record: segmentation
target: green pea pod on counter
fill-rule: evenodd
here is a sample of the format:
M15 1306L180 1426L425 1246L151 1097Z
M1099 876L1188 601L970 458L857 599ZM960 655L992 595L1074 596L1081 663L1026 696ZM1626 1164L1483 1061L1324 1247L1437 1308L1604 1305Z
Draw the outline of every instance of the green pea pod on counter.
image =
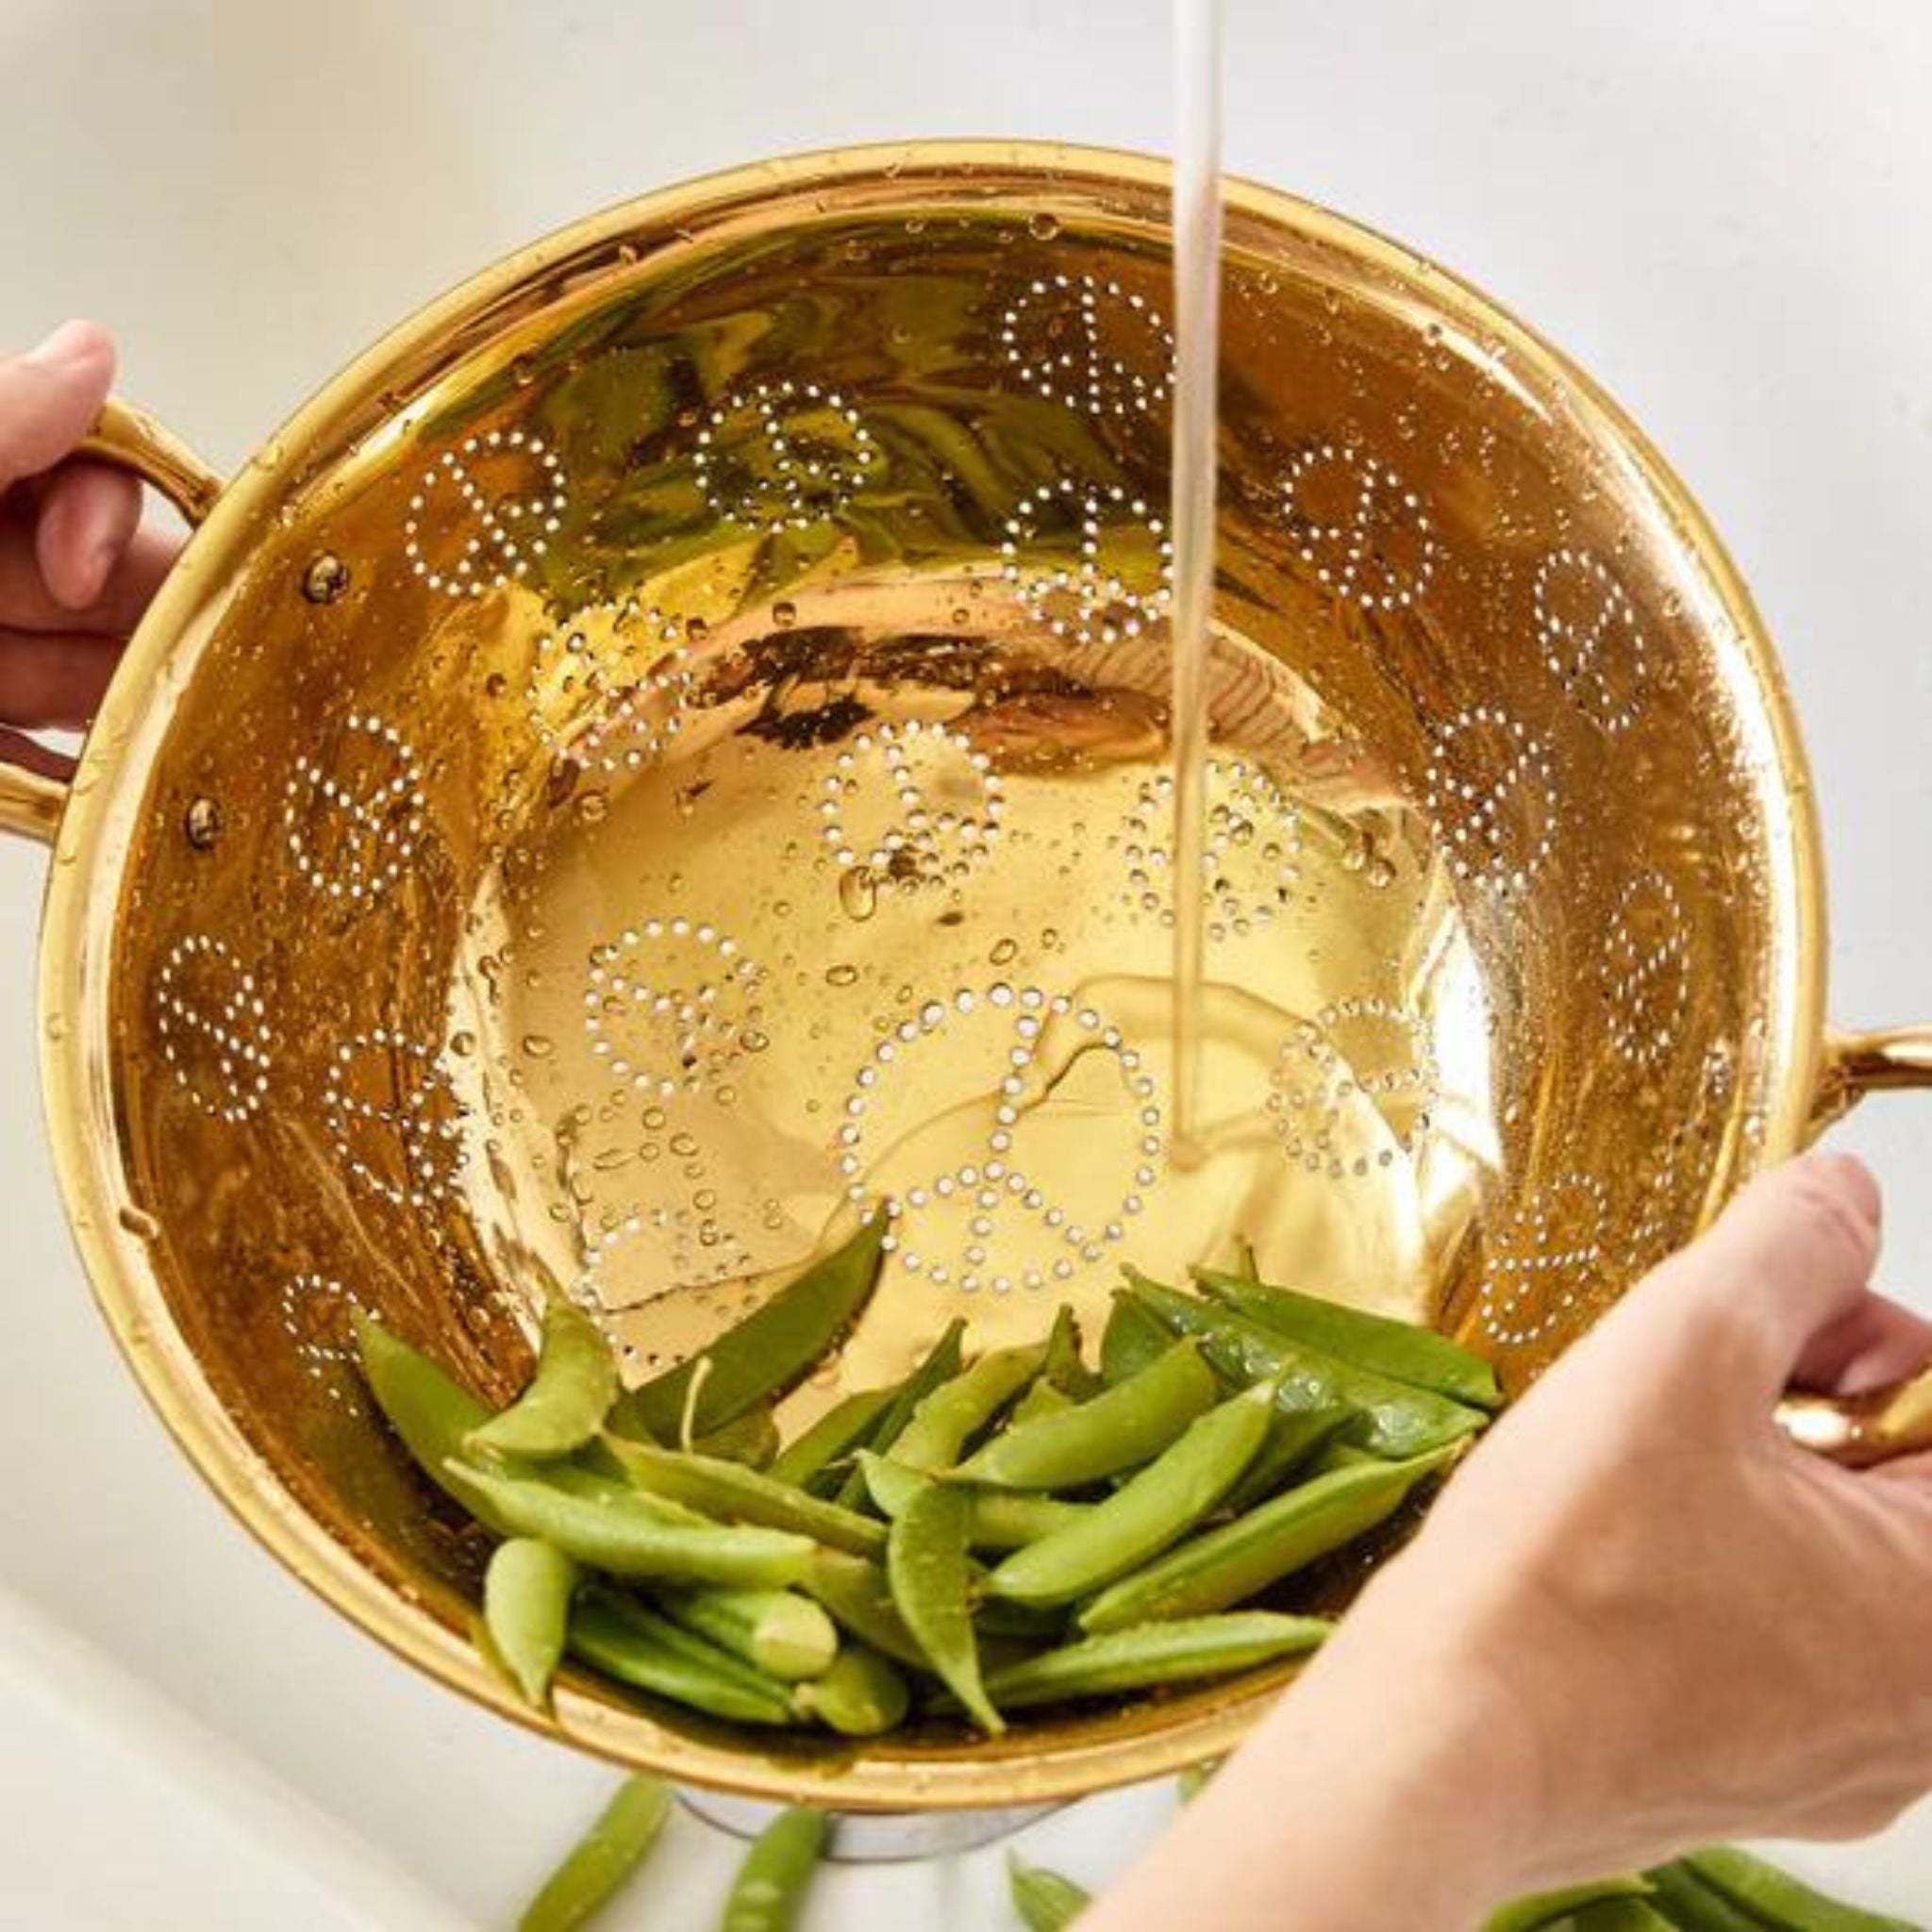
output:
M799 1708L842 1736L870 1737L891 1730L904 1720L910 1706L910 1691L904 1676L884 1656L860 1644L846 1647L824 1671L799 1686L793 1695Z
M1172 1342L1151 1364L1074 1407L1013 1425L1000 1432L949 1474L957 1479L1012 1489L1048 1491L1078 1488L1153 1460L1196 1419L1214 1406L1220 1391L1218 1380L1202 1357L1199 1342L1190 1339Z
M484 1524L503 1536L514 1533L491 1517L449 1474L450 1460L460 1454L467 1437L490 1419L490 1409L431 1360L370 1317L358 1312L355 1317L355 1331L364 1376L383 1415L423 1474Z
M947 1467L957 1460L964 1444L1040 1374L1046 1357L1046 1343L992 1351L979 1357L922 1399L890 1450L894 1462L922 1474Z
M715 1716L741 1723L776 1726L792 1724L794 1711L787 1687L666 1619L610 1591L587 1591L580 1596L571 1618L568 1641L572 1654L616 1680Z
M597 1433L621 1389L616 1363L606 1337L590 1315L568 1299L557 1297L545 1311L539 1355L532 1378L517 1401L471 1430L464 1445L470 1450L541 1459L570 1455Z
M1434 1330L1227 1273L1196 1268L1192 1274L1207 1294L1239 1314L1288 1339L1344 1361L1485 1409L1499 1407L1502 1396L1492 1365L1470 1349Z
M844 1630L885 1656L916 1669L929 1671L932 1667L920 1641L905 1623L891 1598L888 1576L878 1564L839 1552L820 1548L799 1588L822 1605Z
M1525 1897L1499 1907L1485 1921L1481 1932L1541 1932L1541 1928L1563 1924L1583 1907L1613 1899L1647 1898L1655 1889L1646 1878L1630 1874Z
M1334 1627L1327 1620L1261 1611L1244 1611L1121 1631L1071 1643L987 1674L985 1694L1005 1708L1015 1709L1210 1679L1314 1650Z
M893 1523L889 1542L887 1572L894 1606L934 1670L982 1730L996 1736L1005 1730L1004 1721L984 1691L971 1611L972 1572L968 1550L971 1499L958 1488L927 1482Z
M458 1496L505 1526L505 1533L548 1541L584 1566L614 1576L719 1584L741 1588L783 1588L801 1579L809 1568L814 1545L808 1538L761 1527L734 1527L673 1521L619 1485L590 1480L569 1490L532 1478L487 1473L455 1461L445 1465Z
M1283 1409L1305 1409L1347 1405L1363 1410L1362 1445L1378 1455L1397 1458L1426 1453L1482 1427L1487 1420L1485 1412L1306 1347L1199 1297L1163 1286L1128 1268L1129 1294L1174 1334L1199 1336L1207 1359L1238 1386L1274 1381Z
M1028 1932L1063 1932L1091 1903L1091 1893L1058 1872L1025 1863L1016 1853L1008 1853L1008 1894L1015 1913Z
M1209 1513L1234 1485L1267 1436L1274 1395L1272 1386L1260 1383L1199 1416L1174 1442L1108 1498L1088 1507L1078 1522L1025 1546L1005 1558L991 1575L987 1588L996 1596L1035 1605L1064 1603L1099 1590L1152 1559Z
M960 1371L966 1323L957 1317L899 1387L864 1446L881 1454L890 1453L924 1398ZM839 1504L849 1508L863 1503L868 1491L863 1471L854 1466L836 1493Z
M1391 1516L1419 1483L1442 1467L1453 1450L1397 1463L1373 1462L1324 1474L1181 1544L1102 1591L1078 1616L1082 1628L1096 1634L1139 1624L1208 1614L1251 1599L1275 1582L1349 1542Z
M841 1460L868 1441L874 1428L896 1396L895 1386L855 1392L841 1399L794 1441L783 1447L765 1471L775 1479L803 1488L830 1465Z
M540 1708L547 1704L550 1682L564 1652L570 1608L580 1573L572 1558L547 1542L525 1538L512 1538L500 1543L492 1553L483 1579L484 1626L495 1655L530 1705Z
M1171 1347L1174 1337L1165 1325L1124 1291L1117 1291L1101 1339L1101 1374L1104 1385L1109 1388L1142 1371Z
M629 1483L649 1494L673 1500L714 1517L790 1532L858 1556L882 1555L886 1536L879 1524L739 1463L663 1448L620 1437L607 1437L604 1445Z
M662 1831L672 1807L672 1789L658 1778L641 1774L625 1779L581 1840L547 1879L518 1919L518 1932L574 1932L590 1922L629 1878Z
M777 1680L791 1682L819 1675L832 1666L839 1653L838 1631L827 1612L815 1600L790 1591L730 1590L713 1586L658 1590L653 1593L657 1606L668 1618Z
M715 1431L762 1403L775 1400L803 1378L846 1333L868 1300L878 1277L888 1221L876 1214L749 1315L721 1334L699 1354L619 1398L608 1418L608 1426L623 1434L640 1433L658 1441L679 1440L688 1418L694 1436Z
M1227 1509L1239 1514L1282 1491L1291 1477L1296 1475L1343 1433L1359 1423L1361 1413L1352 1407L1337 1407L1286 1410L1276 1407L1266 1441L1226 1501Z
M1694 1852L1666 1870L1691 1878L1709 1896L1715 1896L1774 1932L1916 1932L1909 1923L1867 1911L1816 1891L1791 1875L1737 1846L1717 1846ZM1652 1874L1660 1893L1665 1888L1664 1873Z
M741 1863L720 1921L720 1932L787 1932L795 1924L823 1856L830 1823L823 1813L796 1807L781 1813L754 1841Z

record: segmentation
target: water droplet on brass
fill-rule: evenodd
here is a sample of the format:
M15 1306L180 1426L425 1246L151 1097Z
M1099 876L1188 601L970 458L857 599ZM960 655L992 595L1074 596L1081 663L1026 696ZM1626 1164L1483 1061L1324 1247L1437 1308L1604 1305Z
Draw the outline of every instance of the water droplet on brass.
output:
M873 874L868 867L858 866L846 871L841 876L839 890L841 905L845 913L857 923L871 919L876 908L876 889Z
M530 1058L541 1059L548 1058L554 1053L554 1042L546 1036L540 1034L530 1034L524 1037L521 1043L523 1053Z
M788 629L793 626L797 620L797 608L795 604L789 600L780 600L773 608L773 622L777 628Z
M1009 963L1018 954L1018 944L1012 938L1007 937L998 941L990 951L989 958L993 965L1004 965Z
M161 1231L159 1222L150 1213L130 1204L123 1207L118 1214L119 1225L137 1239L145 1241L157 1240Z
M452 1035L449 1043L450 1051L458 1057L467 1058L475 1054L477 1042L475 1033L467 1031L458 1031Z
M306 568L302 582L302 591L305 598L313 604L326 606L338 600L349 587L351 576L349 566L341 558L331 552L325 552L316 556Z
M825 981L830 985L844 987L856 983L858 975L857 967L849 963L838 963L826 969L824 974Z
M1042 209L1030 216L1027 225L1029 234L1037 241L1045 242L1055 239L1060 232L1061 224L1058 216Z
M595 824L605 820L608 809L608 799L607 794L599 790L591 790L580 794L575 802L578 815L585 823Z
M535 381L537 373L535 358L527 353L514 358L509 367L512 380L517 388L527 388Z
M222 823L219 806L212 797L202 795L191 800L184 816L184 831L189 843L198 851L211 850L220 836Z

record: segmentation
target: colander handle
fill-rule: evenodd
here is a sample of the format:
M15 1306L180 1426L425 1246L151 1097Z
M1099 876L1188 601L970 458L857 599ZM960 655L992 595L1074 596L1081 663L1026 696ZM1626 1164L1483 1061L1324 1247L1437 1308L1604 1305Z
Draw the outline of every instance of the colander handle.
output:
M1869 1466L1906 1454L1932 1449L1932 1366L1910 1378L1851 1397L1791 1395L1779 1404L1778 1421L1794 1441L1850 1467ZM1858 1032L1833 1029L1826 1037L1824 1064L1811 1123L1814 1133L1842 1116L1869 1093L1890 1090L1932 1088L1932 1025Z
M75 453L133 472L165 495L192 527L200 525L224 488L223 479L175 437L145 414L118 400L109 399L91 434L83 440ZM0 761L0 830L53 842L70 790L66 781Z

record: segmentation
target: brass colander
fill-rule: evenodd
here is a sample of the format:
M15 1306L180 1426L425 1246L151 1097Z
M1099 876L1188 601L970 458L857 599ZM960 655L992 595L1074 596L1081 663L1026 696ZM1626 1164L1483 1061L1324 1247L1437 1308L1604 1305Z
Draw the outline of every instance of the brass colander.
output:
M795 1259L799 1233L730 1211L748 1166L804 1158L794 1141L724 1158L676 1114L741 1078L759 1043L831 1010L837 975L805 989L733 941L729 909L774 873L918 909L940 946L1011 831L1014 775L1091 728L1096 754L1158 745L1168 372L1166 170L1124 154L953 142L770 163L654 195L574 225L425 309L332 381L225 485L142 418L110 410L99 446L157 482L198 526L118 675L70 789L0 771L0 819L54 842L41 1005L50 1127L72 1220L103 1307L152 1400L213 1486L287 1566L391 1648L481 1703L618 1759L741 1792L866 1809L1012 1805L1148 1776L1225 1750L1271 1697L1278 1674L1019 1727L998 1742L937 1730L874 1744L758 1737L570 1680L547 1721L515 1707L468 1644L477 1552L385 1437L344 1355L349 1309L364 1306L497 1396L525 1371L528 1312L553 1283L598 1299L641 1357L688 1346L742 1304L714 1287ZM1280 193L1236 184L1228 206L1223 397L1224 542L1217 621L1252 642L1330 796L1424 825L1441 855L1487 1014L1469 1211L1430 1237L1425 1311L1524 1381L1734 1190L1872 1087L1932 1082L1932 1033L1841 1037L1823 1025L1824 905L1807 778L1780 676L1745 591L1683 485L1590 380L1490 301L1411 252ZM835 776L797 853L776 820L702 854L715 912L611 904L607 841L625 786L747 724L802 757L859 741L858 689L893 677L948 697L862 747L905 821L881 832ZM1408 1156L1434 1073L1401 1058L1402 1016L1369 995L1314 1019L1300 1106L1374 1100ZM555 1091L588 1067L583 1106L654 1109L697 1209L661 1222L633 1211ZM958 665L1041 623L1058 623L1071 671L962 714ZM569 958L582 1033L504 1041L476 1022ZM932 1284L894 1274L854 1345L890 1359L932 1320ZM1322 1124L1286 1136L1298 1186L1347 1190L1354 1178ZM541 838L562 879L547 935L515 900L521 858ZM1331 1032L1387 1019L1394 1060L1340 1076ZM1024 1293L955 1298L983 1337L1040 1317ZM625 1299L621 1251L684 1289ZM880 1037L928 1038L919 988ZM655 1061L624 1030L641 1014L675 1050ZM835 1108L809 1157L840 1174ZM1101 703L1074 674L1114 652ZM699 785L664 794L701 827Z

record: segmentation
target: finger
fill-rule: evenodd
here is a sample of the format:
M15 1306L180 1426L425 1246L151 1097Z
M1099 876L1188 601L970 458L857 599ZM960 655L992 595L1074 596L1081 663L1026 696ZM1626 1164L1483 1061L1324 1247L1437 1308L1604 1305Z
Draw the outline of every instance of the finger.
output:
M124 648L120 640L91 634L59 635L0 629L0 719L14 726L81 726L92 718Z
M54 474L43 493L35 537L35 553L42 581L55 601L72 611L81 611L98 599L112 569L131 541L142 516L142 488L135 475L99 464L82 461L65 464Z
M47 632L88 631L124 638L130 635L169 571L180 541L167 532L144 528L137 531L96 598L83 609L72 610L56 599L42 576L33 533L14 520L0 521L0 626Z
M0 764L13 765L42 775L58 779L72 779L75 769L75 761L40 744L22 733L0 726Z
M1876 1295L1867 1295L1848 1313L1813 1335L1807 1342L1793 1370L1793 1386L1807 1390L1851 1395L1901 1378L1932 1361L1932 1324L1897 1304Z
M1878 1250L1881 1200L1875 1181L1860 1162L1847 1156L1813 1154L1787 1162L1747 1187L1704 1237L1662 1266L1639 1291L1649 1312L1673 1320L1695 1319L1705 1325L1708 1349L1724 1357L1711 1365L1742 1400L1765 1405L1784 1391L1810 1339L1853 1312L1866 1291Z
M115 358L111 341L96 324L69 321L26 355L0 359L0 493L21 479L46 472L69 455L95 421L111 387Z

